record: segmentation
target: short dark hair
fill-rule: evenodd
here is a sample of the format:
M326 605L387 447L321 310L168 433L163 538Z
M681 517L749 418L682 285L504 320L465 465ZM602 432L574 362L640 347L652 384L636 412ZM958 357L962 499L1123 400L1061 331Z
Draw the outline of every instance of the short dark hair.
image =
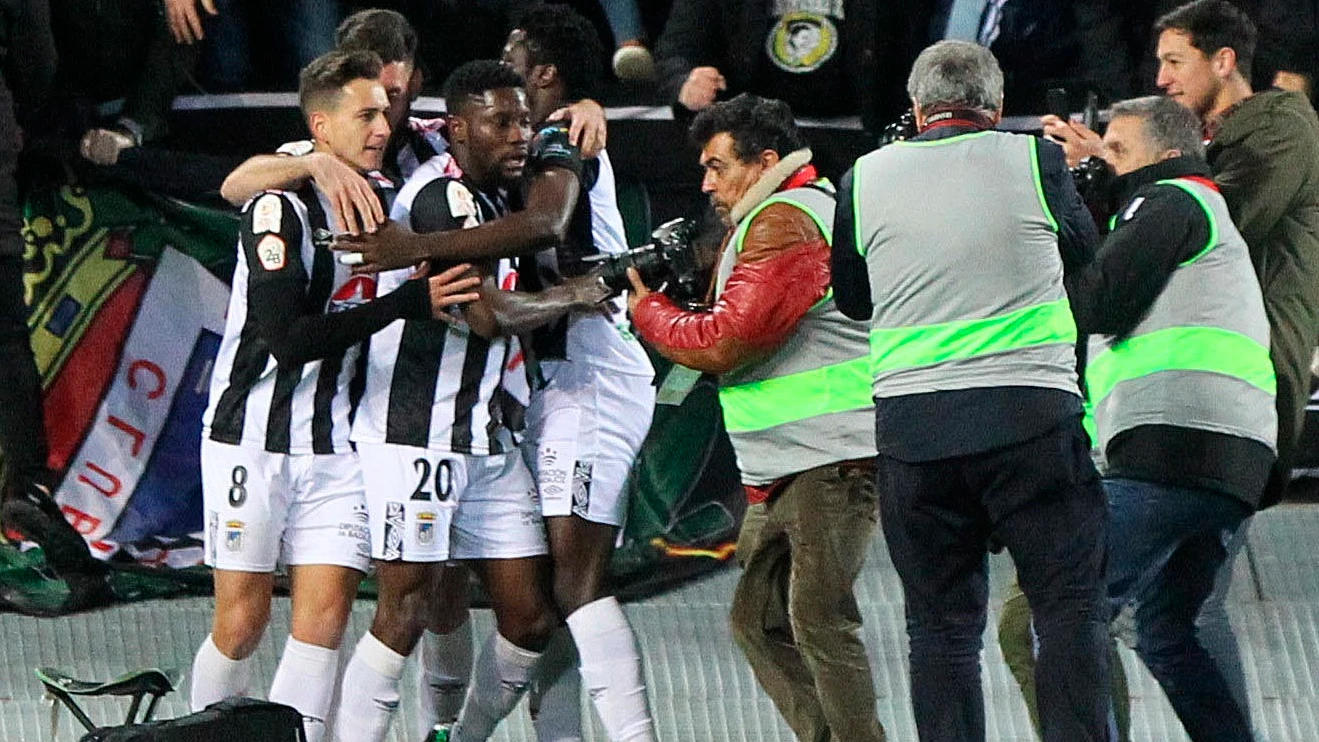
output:
M715 103L699 112L691 125L689 132L693 143L702 148L719 133L728 133L734 141L734 152L744 163L756 159L763 150L772 150L783 156L805 147L806 143L797 127L790 107L784 101L743 93L728 101Z
M1188 35L1192 46L1208 56L1212 55L1222 48L1230 48L1235 52L1237 68L1246 80L1250 79L1258 35L1257 28L1245 12L1226 0L1195 0L1172 11L1157 19L1154 29L1156 36L1168 30L1178 31Z
M340 24L336 32L336 47L342 50L362 50L374 52L385 65L399 62L414 63L418 46L418 37L413 27L403 15L393 10L375 8L360 11L349 16Z
M590 97L595 94L603 74L603 47L596 29L587 18L568 5L555 4L534 6L520 16L514 27L526 33L526 46L531 64L550 64L555 66L565 86L566 95L574 100Z
M311 62L301 72L299 78L299 103L305 116L309 116L312 112L324 110L337 104L342 88L349 83L358 79L378 80L382 65L380 59L375 53L363 50L347 51L335 49L322 55Z
M473 98L480 98L488 91L505 88L522 88L524 84L520 76L508 66L497 60L473 60L463 64L453 71L445 82L443 90L447 109L450 114L459 114L459 109Z

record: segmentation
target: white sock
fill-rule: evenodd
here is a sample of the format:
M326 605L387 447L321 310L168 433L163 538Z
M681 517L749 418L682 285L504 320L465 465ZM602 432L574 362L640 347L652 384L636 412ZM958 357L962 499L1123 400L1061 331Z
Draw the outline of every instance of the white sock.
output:
M399 704L399 686L406 658L389 648L368 632L359 641L343 676L340 707L337 711L334 738L341 742L382 742L387 736L390 724Z
M582 742L581 680L576 668L577 656L571 635L566 628L561 628L553 636L543 655L536 673L536 678L529 692L529 704L538 742Z
M285 704L298 710L303 717L306 742L321 742L325 732L325 721L334 691L339 655L339 650L303 643L290 635L273 679L268 698L272 702Z
M418 708L416 716L416 739L421 740L438 724L454 724L463 704L471 676L474 657L472 626L469 619L452 633L440 634L428 630L424 632L420 645L419 657L421 684L418 694Z
M648 705L640 655L633 632L616 598L606 597L581 607L566 619L581 658L580 674L611 742L655 742L653 722Z
M252 657L236 660L223 654L214 643L212 635L208 635L198 650L192 667L190 697L190 706L193 711L199 711L212 704L230 697L247 695L251 683L252 669Z
M489 738L501 720L513 710L530 685L533 677L533 671L542 653L519 648L496 632L485 644L477 661L466 699L458 720L451 733L451 742L483 742Z

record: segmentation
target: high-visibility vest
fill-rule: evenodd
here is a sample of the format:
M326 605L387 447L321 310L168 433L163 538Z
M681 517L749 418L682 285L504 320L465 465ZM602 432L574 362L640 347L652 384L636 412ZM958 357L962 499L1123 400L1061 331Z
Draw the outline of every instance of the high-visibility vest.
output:
M744 483L758 485L837 461L867 458L875 456L874 415L867 360L866 323L847 318L836 308L831 292L808 311L782 345L769 357L720 376L720 400L726 427ZM765 208L773 204L789 204L804 211L816 223L825 239L831 243L835 200L828 181L776 193L741 219L727 249L739 254L751 221ZM721 274L715 291L721 293L727 276Z
M1086 377L1098 448L1104 452L1115 436L1136 426L1158 424L1208 431L1255 440L1276 451L1275 375L1269 352L1269 326L1260 289L1245 242L1233 224L1224 199L1216 190L1188 178L1159 181L1160 186L1181 188L1199 202L1210 222L1210 237L1202 250L1175 269L1164 289L1139 324L1126 337L1098 336L1090 337Z
M1045 199L1039 171L1038 139L986 130L939 140L898 142L863 156L854 165L852 190L856 247L866 259L874 309L869 337L873 394L876 400L932 392L1011 386L1054 388L1079 395L1075 364L1076 328L1065 293L1056 222Z

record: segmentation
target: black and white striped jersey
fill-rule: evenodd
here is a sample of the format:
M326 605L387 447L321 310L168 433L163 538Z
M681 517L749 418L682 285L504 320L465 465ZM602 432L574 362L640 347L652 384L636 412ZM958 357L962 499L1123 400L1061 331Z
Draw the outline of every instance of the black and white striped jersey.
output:
M265 192L245 206L225 331L211 378L209 403L203 419L204 435L218 442L261 447L268 452L296 454L323 454L349 451L350 420L354 405L353 380L359 373L362 340L400 316L429 316L429 298L423 285L413 285L389 302L376 301L376 280L369 276L355 276L337 260L316 230L326 230L326 201L311 184L297 193Z
M471 331L464 322L424 321L395 321L372 338L368 357L365 392L352 430L354 442L398 444L475 455L499 454L515 450L529 392L517 338L485 339ZM486 194L454 174L445 157L435 157L423 164L400 191L391 211L391 218L419 233L472 227L508 213L503 194ZM409 269L380 274L379 289L382 295L395 289L409 275ZM510 260L500 260L496 269L501 288L512 289L517 277Z

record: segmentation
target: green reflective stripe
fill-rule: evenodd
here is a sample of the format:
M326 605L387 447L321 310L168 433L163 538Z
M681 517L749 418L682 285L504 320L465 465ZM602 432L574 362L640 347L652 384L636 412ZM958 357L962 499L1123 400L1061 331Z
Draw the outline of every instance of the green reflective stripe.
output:
M1114 230L1117 224L1118 216L1119 215L1115 214L1110 217L1108 224L1108 228L1110 232Z
M987 136L994 131L977 131L946 138L933 140L923 140L919 141L911 140L901 140L892 142L889 146L910 147L931 147L942 146L975 138Z
M1068 301L1064 299L1028 307L995 317L905 328L875 329L870 332L871 370L875 376L897 370L933 365L945 362L1049 344L1075 344L1077 332Z
M743 242L752 220L763 210L772 204L781 203L787 204L799 209L808 215L815 223L824 237L827 244L832 245L832 225L828 225L818 214L804 204L793 199L780 196L772 196L756 207L747 215L739 225L734 240L735 250L740 253L742 249Z
M1039 155L1038 150L1039 140L1032 137L1030 144L1030 154L1032 174L1037 195L1041 207L1053 231L1058 232L1059 226L1048 204L1043 186L1039 163Z
M1192 196L1199 204L1204 211L1209 222L1210 234L1206 246L1195 255L1179 264L1179 266L1186 266L1196 261L1213 249L1218 242L1219 236L1218 222L1213 211L1203 196L1193 187L1188 183L1174 179L1159 180L1157 184L1163 184L1175 186Z
M828 414L872 407L871 380L866 357L798 373L720 389L720 401L723 411L726 429L731 433L749 433Z
M1239 379L1272 395L1276 394L1276 378L1267 347L1244 335L1226 329L1210 327L1173 327L1130 338L1101 353L1088 364L1086 376L1092 399L1098 402L1108 396L1119 383L1166 371L1185 371L1215 373Z

